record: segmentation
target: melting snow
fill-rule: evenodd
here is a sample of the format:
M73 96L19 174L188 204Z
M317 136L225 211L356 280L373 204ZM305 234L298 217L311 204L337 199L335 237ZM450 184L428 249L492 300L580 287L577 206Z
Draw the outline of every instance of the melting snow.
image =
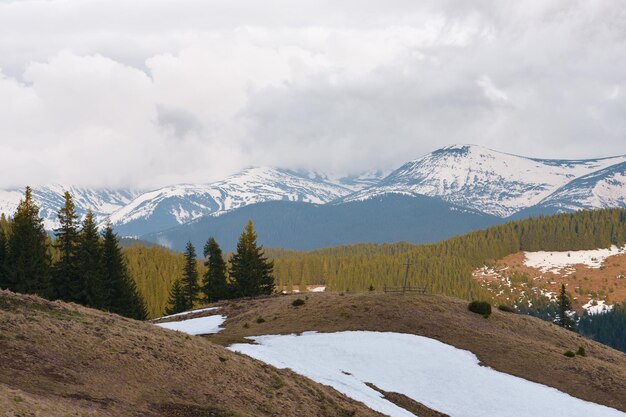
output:
M251 337L257 344L235 344L228 349L243 353L279 368L288 368L317 382L330 386L373 409L389 416L408 417L414 415L384 399L382 395L365 384L371 383L385 391L401 393L433 409L455 417L503 416L514 417L533 417L540 416L563 417L582 416L607 417L626 417L625 413L600 405L577 399L550 387L535 383L481 366L476 355L429 338L407 334L368 332L325 333L308 332L301 335L275 335Z
M608 257L621 254L626 253L626 247L619 248L615 246L611 246L611 248L607 249L584 250L578 251L550 252L543 251L535 252L524 252L525 257L524 261L524 265L529 267L536 268L543 272L559 273L563 269L579 264L585 265L591 268L600 268Z
M178 331L192 335L201 335L217 333L222 330L221 325L226 320L226 316L220 315L211 315L213 316L208 316L173 322L159 323L155 325L168 329Z
M187 315L190 314L199 313L203 312L216 310L220 308L221 307L209 307L207 308L197 309L174 314L161 317L154 320L157 320L174 317Z
M587 313L592 315L597 314L605 313L611 311L613 307L612 305L607 305L603 299L594 303L595 301L591 300L583 306L583 310L584 308L587 312Z

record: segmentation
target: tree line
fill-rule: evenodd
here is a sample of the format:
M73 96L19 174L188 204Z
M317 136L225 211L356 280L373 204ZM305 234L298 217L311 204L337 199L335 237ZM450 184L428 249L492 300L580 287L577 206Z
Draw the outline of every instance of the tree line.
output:
M192 309L200 301L209 303L221 300L272 294L275 289L273 273L273 263L265 256L262 247L257 244L257 235L250 220L245 227L239 239L236 251L230 258L229 265L225 261L221 248L213 237L209 237L204 248L204 273L199 281L197 257L195 249L191 242L187 243L184 255L184 263L181 277L173 283L168 300L166 314L174 314Z
M322 249L309 252L287 251L268 252L274 263L276 280L279 287L295 287L307 284L326 284L327 290L340 291L365 291L371 286L381 291L384 285L393 286L401 285L409 262L409 281L413 284L427 287L427 292L471 300L489 297L472 276L472 272L486 263L520 251L555 251L593 249L616 245L620 246L626 244L626 209L606 209L562 214L546 217L539 217L503 224L431 244L417 245L406 243L349 245Z
M147 312L143 299L128 271L127 264L117 237L109 223L100 234L93 215L89 211L81 224L76 213L72 197L67 191L64 195L64 205L58 212L60 227L54 230L56 239L52 242L43 225L43 221L39 216L39 208L33 200L31 187L26 187L24 198L20 202L12 218L6 219L3 215L0 221L0 288L22 293L35 294L47 299L58 299L108 311L136 319L147 319Z

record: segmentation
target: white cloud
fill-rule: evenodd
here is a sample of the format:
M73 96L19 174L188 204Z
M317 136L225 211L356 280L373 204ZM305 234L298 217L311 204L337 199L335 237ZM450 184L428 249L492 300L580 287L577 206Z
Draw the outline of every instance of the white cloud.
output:
M626 12L626 5L606 0L591 2L551 1L509 2L403 1L289 2L285 0L254 1L144 0L129 2L120 0L0 1L0 143L4 163L0 167L0 187L52 182L69 182L85 185L154 187L175 182L202 182L218 179L245 166L267 164L295 168L314 168L342 173L390 167L449 143L476 143L507 151L534 156L576 158L624 153L626 97L620 93L626 72L625 29L618 18Z

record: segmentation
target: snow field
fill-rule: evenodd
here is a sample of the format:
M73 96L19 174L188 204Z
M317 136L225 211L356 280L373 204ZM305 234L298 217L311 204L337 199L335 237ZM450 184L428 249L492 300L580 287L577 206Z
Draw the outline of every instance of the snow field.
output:
M524 252L524 265L528 267L536 268L545 273L550 272L557 273L563 269L579 264L585 265L591 268L600 268L608 257L626 253L626 247L619 248L614 245L608 248L589 250L554 252L543 251L533 252Z
M620 411L572 397L553 388L508 375L480 365L476 356L470 352L424 337L407 334L358 331L332 333L307 332L300 335L273 335L250 337L258 344L235 344L228 348L280 368L288 368L319 383L325 384L381 413L394 417L414 416L409 412L384 399L382 395L365 384L370 383L385 391L403 394L433 409L455 417L482 417L487 416L532 417L542 416L559 417L587 416L602 417L626 417Z

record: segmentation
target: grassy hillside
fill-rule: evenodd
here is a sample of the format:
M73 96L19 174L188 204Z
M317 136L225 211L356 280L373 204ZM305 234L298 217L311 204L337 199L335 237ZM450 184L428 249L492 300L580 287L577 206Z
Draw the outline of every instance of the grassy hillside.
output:
M274 256L276 277L280 285L324 283L328 289L338 291L365 291L372 285L379 291L383 285L400 285L405 276L407 259L410 263L409 280L412 284L426 285L430 293L446 295L467 299L478 298L486 295L472 277L473 271L488 261L498 259L520 251L592 249L626 244L626 210L610 209L534 218L500 225L428 245L413 245L405 243L376 245L372 244L353 245L330 248L309 252L287 252Z
M491 297L473 277L473 272L485 264L520 251L593 249L626 243L626 210L610 209L534 218L500 225L433 244L417 245L405 242L390 244L360 244L334 247L307 252L276 249L267 249L266 253L275 263L274 270L278 288L303 287L307 284L325 284L330 291L367 291L371 285L379 292L385 285L394 286L401 285L406 272L406 262L410 262L408 281L415 285L426 285L428 293L445 295L466 299ZM164 311L172 281L181 275L183 256L159 246L151 247L136 245L124 250L129 262L130 271L146 301L151 317L158 317Z
M278 370L232 352L205 339L165 330L148 323L135 321L70 304L46 301L34 296L26 296L0 291L0 414L4 416L165 416L169 417L284 416L374 416L379 415L327 387L319 385L285 370Z
M300 333L306 331L319 331L326 332L352 330L387 331L415 334L432 338L476 354L481 362L497 370L556 388L573 396L626 411L626 355L550 323L531 317L495 310L488 319L468 311L466 302L448 297L407 294L388 294L368 292L359 294L315 293L308 294L306 299L301 295L277 296L260 299L223 302L220 313L228 316L222 332L209 336L210 340L225 345L242 341L245 336ZM562 354L568 350L576 350L582 346L587 352L587 357L568 358ZM292 307L292 301L299 297L304 300L304 306Z

